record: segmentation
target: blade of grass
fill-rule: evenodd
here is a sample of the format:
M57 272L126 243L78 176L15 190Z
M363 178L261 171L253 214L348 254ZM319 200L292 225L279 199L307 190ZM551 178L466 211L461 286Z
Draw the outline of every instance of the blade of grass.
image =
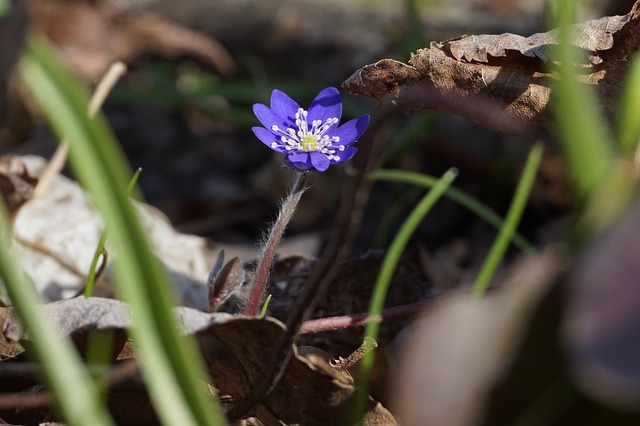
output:
M91 297L93 290L96 277L97 265L101 255L104 253L104 248L108 235L108 228L105 227L101 235L95 250L85 284L85 289L84 293L85 297ZM127 187L127 195L130 195L136 185L142 169L138 168L134 173ZM103 262L103 265L106 261L106 258Z
M109 414L100 399L98 390L69 339L61 337L49 319L44 317L39 307L43 303L32 282L26 278L10 250L8 216L4 205L0 201L0 273L7 293L31 338L35 355L41 366L45 380L55 395L57 405L66 423L73 426L94 425L108 425L112 424Z
M579 82L579 65L587 59L577 57L578 49L571 45L571 31L570 23L572 8L571 2L562 1L558 3L559 44L554 51L555 59L560 65L558 71L560 79L555 85L552 107L558 127L558 131L563 148L578 195L584 206L581 212L572 243L577 244L592 232L602 229L618 217L634 196L636 179L631 169L623 162L616 162L613 139L599 106L598 100L590 86Z
M0 0L0 18L3 18L8 12L10 8L9 0Z
M526 162L517 188L503 225L500 230L484 262L473 286L473 293L474 297L478 298L483 296L499 264L502 259L510 241L518 226L528 200L531 189L533 186L543 152L543 147L541 143L536 143L531 149Z
M571 1L558 1L556 5L558 10L559 44L555 50L556 56L560 63L558 72L561 79L553 86L555 101L552 105L561 141L578 194L583 200L588 199L599 190L613 168L613 147L612 138L608 131L602 114L598 107L599 103L595 95L588 87L577 80L576 66L580 61L576 54L577 49L571 44L571 17L575 15L574 6Z
M474 213L498 230L503 226L504 221L496 212L467 193L452 186L445 191L444 195L451 199ZM372 179L406 183L427 188L431 188L435 186L439 180L431 176L415 172L396 170L386 170L382 169L373 172L368 176ZM514 245L525 252L530 253L536 252L535 248L519 233L514 233L512 239Z
M621 96L621 101L618 113L617 122L617 137L621 150L628 156L632 156L638 147L638 142L640 135L640 120L638 120L638 111L640 111L640 56L636 56L633 61L629 69Z
M264 318L266 315L272 296L271 294L268 294L263 305L259 314L260 319L261 318Z
M94 200L111 232L110 239L117 257L114 267L118 292L129 305L134 324L130 332L136 343L143 375L160 418L167 425L212 425L225 424L216 411L217 404L205 395L198 380L205 377L202 360L198 356L193 339L181 335L170 307L175 301L174 287L158 264L149 247L146 237L126 194L127 178L130 174L123 156L101 115L89 120L86 108L88 97L77 80L62 63L46 40L33 36L28 41L26 54L20 65L20 74L25 85L31 90L59 137L69 137L71 162L76 175L91 191Z
M437 183L421 200L414 208L401 227L391 244L382 263L375 285L369 308L369 318L378 318L384 307L385 300L392 277L402 254L409 240L424 217L445 192L456 177L458 173L456 169L451 169L444 173ZM356 414L360 420L365 412L369 386L369 375L374 361L374 351L370 351L362 358L357 391L357 399ZM379 320L372 320L367 325L364 332L365 338L377 339L379 327Z

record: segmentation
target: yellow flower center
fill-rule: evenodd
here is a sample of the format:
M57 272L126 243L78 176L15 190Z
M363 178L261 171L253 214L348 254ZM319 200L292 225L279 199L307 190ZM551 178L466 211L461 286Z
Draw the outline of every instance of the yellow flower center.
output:
M318 138L316 135L310 134L306 134L301 137L300 142L303 151L308 152L316 151L318 148Z

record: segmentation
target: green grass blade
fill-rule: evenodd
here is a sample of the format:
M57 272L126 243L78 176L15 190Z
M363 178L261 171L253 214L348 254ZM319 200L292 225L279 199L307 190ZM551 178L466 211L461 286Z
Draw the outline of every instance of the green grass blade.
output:
M583 200L588 199L599 190L613 168L613 144L602 114L599 110L599 101L589 86L578 81L575 64L586 58L578 58L575 47L570 44L570 19L574 13L571 1L559 1L557 5L559 30L558 35L560 44L555 50L556 58L560 63L558 72L561 79L553 86L552 110L556 120L561 141L578 194Z
M446 189L444 195L471 211L497 229L500 230L503 224L503 219L496 212L467 193L452 186ZM432 188L438 183L438 179L427 175L415 172L395 170L377 170L368 175L372 179L406 183L427 188ZM536 252L535 248L519 233L514 233L512 239L513 244L520 249L528 253L532 253Z
M108 230L106 227L101 234L92 259L85 283L85 287L84 294L85 297L91 297L93 293L97 270L98 261L103 253L106 255L104 248L106 241L108 237ZM103 266L106 262L106 256L103 261Z
M621 96L622 97L617 119L617 137L619 145L622 150L628 157L632 157L637 148L640 135L640 121L637 114L640 110L640 56L636 56L631 64Z
M192 339L180 335L178 327L170 307L176 300L173 287L151 252L146 237L126 194L127 176L131 175L123 156L101 115L90 120L86 111L88 96L77 80L62 63L45 39L32 37L27 42L27 52L20 65L20 73L23 81L33 94L59 137L67 137L70 144L70 158L75 174L91 192L94 200L110 230L110 240L117 258L114 269L119 295L129 304L134 323L131 333L139 350L138 355L144 377L161 421L168 425L223 425L224 421L216 412L217 404L205 395L199 379L206 377L202 361L198 356L196 347Z
M378 318L383 309L385 300L392 277L402 254L409 240L424 217L445 192L456 177L458 173L456 169L449 169L442 177L414 208L397 233L386 254L376 281L369 309L369 318ZM369 385L369 376L373 363L374 350L362 357L357 394L357 413L360 419L365 411ZM368 336L376 341L379 328L379 321L371 320L365 328L365 340Z
M531 189L535 181L535 177L540 163L543 151L543 147L541 143L536 143L531 149L524 167L523 172L503 225L487 256L477 277L473 287L473 296L478 297L483 296L498 266L519 223L527 203Z
M259 314L260 319L261 318L264 318L266 315L272 296L272 294L268 294Z
M3 18L8 12L10 8L9 0L0 0L0 18Z
M72 426L97 425L108 425L112 424L109 414L101 402L98 390L69 339L61 337L50 320L44 316L38 307L43 303L32 282L26 278L10 250L8 218L4 205L0 202L0 273L7 293L31 338L36 358L39 362L46 382L54 393L58 407L66 423Z

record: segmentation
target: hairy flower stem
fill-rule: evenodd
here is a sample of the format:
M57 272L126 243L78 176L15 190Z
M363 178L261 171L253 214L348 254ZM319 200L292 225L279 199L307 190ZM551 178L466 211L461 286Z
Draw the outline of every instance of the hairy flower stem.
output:
M296 179L294 182L289 194L282 204L278 216L271 229L269 236L262 249L262 253L259 260L256 270L253 284L244 313L253 316L257 315L260 309L260 304L263 299L276 251L284 232L294 213L300 199L306 188L306 184L308 180L308 173L296 173Z

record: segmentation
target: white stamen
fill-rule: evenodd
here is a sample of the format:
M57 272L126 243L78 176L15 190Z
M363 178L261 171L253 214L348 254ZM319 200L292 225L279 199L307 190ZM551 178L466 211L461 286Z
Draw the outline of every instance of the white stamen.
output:
M341 158L335 155L336 149L344 152L345 146L337 144L340 142L340 137L327 135L325 134L332 126L336 125L340 120L336 117L330 117L323 122L317 119L312 121L310 128L307 120L308 112L300 107L295 114L295 127L289 127L283 130L278 125L274 125L270 128L275 134L279 135L280 142L273 142L270 146L274 149L279 148L283 148L287 151L312 152L319 152L326 156L329 160L338 160Z

